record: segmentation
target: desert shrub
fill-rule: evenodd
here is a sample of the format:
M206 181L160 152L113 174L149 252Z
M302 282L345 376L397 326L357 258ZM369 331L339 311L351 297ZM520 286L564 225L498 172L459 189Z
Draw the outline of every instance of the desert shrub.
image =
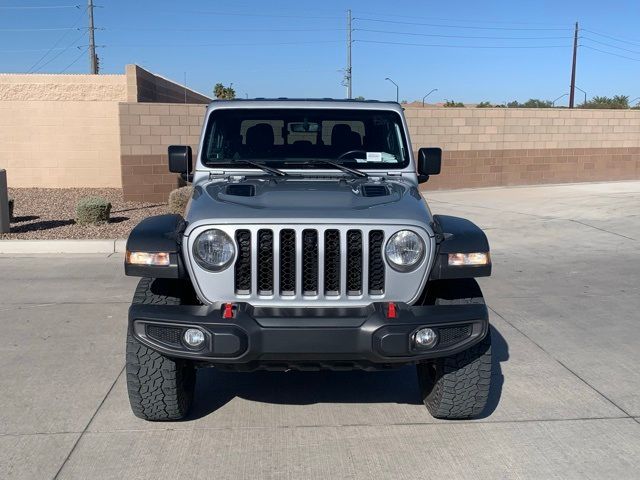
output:
M168 202L168 208L169 212L177 214L184 215L185 213L188 202L192 195L193 191L193 186L186 186L175 189L170 192Z
M76 207L76 223L80 225L97 225L106 223L109 221L110 213L112 206L108 201L100 197L84 197L79 200Z

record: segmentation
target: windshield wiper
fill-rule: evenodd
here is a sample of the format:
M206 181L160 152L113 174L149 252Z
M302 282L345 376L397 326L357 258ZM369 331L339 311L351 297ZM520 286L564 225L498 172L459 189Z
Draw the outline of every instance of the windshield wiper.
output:
M283 177L288 175L287 173L281 170L271 167L265 165L257 162L241 159L237 159L239 160L234 160L229 163L236 164L241 164L250 165L256 167L274 175Z
M368 176L367 174L359 170L353 168L347 167L339 163L329 160L317 159L314 159L303 162L296 162L294 163L313 164L318 164L329 165L334 167L344 172L360 178L367 178Z

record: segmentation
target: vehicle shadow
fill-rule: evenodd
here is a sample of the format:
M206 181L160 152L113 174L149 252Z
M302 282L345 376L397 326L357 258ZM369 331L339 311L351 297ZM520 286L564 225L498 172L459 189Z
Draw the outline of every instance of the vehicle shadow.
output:
M260 371L252 372L227 372L213 368L199 369L194 403L188 421L204 417L222 407L236 397L257 402L293 405L307 405L321 403L391 403L415 405L422 404L415 368L411 365L391 370L369 372L365 371L271 372ZM493 356L491 389L487 406L480 418L485 418L491 415L498 405L502 391L503 379L500 363L508 359L508 345L499 331L492 326L492 350Z
M504 382L504 376L502 370L501 363L509 361L509 349L508 344L502 335L496 327L491 325L492 345L492 374L490 390L486 407L477 419L483 419L491 416L498 406L501 398Z

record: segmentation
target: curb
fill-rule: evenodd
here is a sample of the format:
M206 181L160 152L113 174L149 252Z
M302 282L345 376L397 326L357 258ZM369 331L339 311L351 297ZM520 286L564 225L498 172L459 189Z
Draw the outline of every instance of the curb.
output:
M126 249L126 239L115 239L93 240L0 240L0 254L103 254L124 253Z

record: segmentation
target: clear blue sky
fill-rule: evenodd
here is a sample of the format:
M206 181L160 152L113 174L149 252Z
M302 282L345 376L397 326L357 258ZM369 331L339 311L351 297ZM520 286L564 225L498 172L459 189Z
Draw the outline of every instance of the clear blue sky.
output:
M241 1L94 0L102 7L95 10L96 37L103 73L122 73L126 63L135 63L181 83L186 71L188 86L210 95L215 82L232 83L239 96L343 97L346 91L340 84L346 56L346 9L354 11L353 78L354 96L381 99L395 99L395 87L384 79L389 76L400 85L400 99L417 100L433 88L439 89L428 101L451 99L470 103L485 100L496 102L534 98L553 99L569 90L573 24L579 20L581 29L577 84L591 96L622 94L640 97L640 0L589 0L409 1L401 0L303 1L299 0ZM0 0L0 72L26 72L33 68L41 72L86 73L89 63L82 49L87 45L86 30L74 30L86 26L86 0ZM65 6L81 3L83 8L24 8ZM551 47L554 48L480 48L476 47ZM52 48L51 52L36 64Z

